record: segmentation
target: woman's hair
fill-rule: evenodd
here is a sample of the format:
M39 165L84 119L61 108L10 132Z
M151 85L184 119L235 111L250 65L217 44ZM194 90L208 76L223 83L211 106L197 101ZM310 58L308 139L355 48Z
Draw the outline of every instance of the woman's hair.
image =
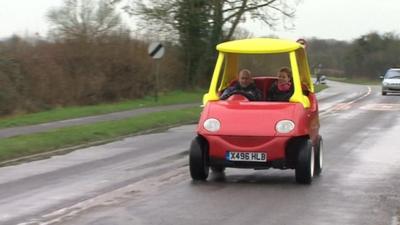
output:
M280 72L286 72L284 73L288 74L289 78L292 79L292 72L290 68L286 67L282 67L279 71Z

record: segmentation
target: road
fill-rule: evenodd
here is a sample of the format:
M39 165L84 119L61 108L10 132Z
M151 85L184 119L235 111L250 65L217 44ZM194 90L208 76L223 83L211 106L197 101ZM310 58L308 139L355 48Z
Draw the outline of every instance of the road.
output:
M38 161L0 168L0 224L52 224L73 225L172 224L213 224L226 225L231 224L314 225L336 224L367 225L400 225L400 156L397 141L400 131L400 96L381 96L379 87L342 84L330 82L331 88L319 94L321 115L321 133L324 138L325 161L322 175L314 179L312 185L300 185L294 182L294 170L259 170L227 169L224 174L212 174L207 182L191 182L188 170L187 148L194 135L195 124L174 128L162 133L132 137L116 142L84 149Z

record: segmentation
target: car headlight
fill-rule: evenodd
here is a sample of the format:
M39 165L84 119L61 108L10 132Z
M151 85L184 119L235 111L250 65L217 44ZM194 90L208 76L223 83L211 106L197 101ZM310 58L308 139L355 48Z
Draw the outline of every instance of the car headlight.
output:
M292 131L295 127L295 126L294 122L293 122L289 120L282 120L277 123L275 128L277 132L282 133L288 133Z
M385 86L389 84L388 82L383 82L384 87Z
M220 128L220 123L217 119L211 118L210 118L206 120L205 121L203 125L206 130L210 132L215 132L219 130Z

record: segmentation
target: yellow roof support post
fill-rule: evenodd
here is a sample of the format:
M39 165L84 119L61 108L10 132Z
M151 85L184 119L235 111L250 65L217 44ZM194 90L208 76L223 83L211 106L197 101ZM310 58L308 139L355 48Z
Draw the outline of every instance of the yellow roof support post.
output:
M309 69L307 59L304 48L303 47L296 50L296 55L299 68L300 77L301 83L302 85L307 87L308 91L314 93L314 88Z
M291 67L293 76L292 74L292 76L294 87L294 93L290 99L290 102L297 102L301 103L304 107L304 108L308 108L310 107L310 103L309 99L305 96L303 95L302 90L300 78L301 77L297 74L300 74L299 71L298 63L296 57L296 53L297 52L293 51L289 53L290 57Z
M311 73L309 69L308 58L307 60L306 54L304 49L302 49L302 53L303 61L305 64L306 71L307 75L307 79L310 85L309 87L311 92L314 93L315 93L313 82L311 78Z
M218 56L215 68L213 73L212 80L210 86L209 92L203 96L203 105L205 105L208 101L212 101L219 100L219 97L217 91L217 86L219 78L220 71L224 60L224 53L222 53L220 52Z
M219 91L221 91L225 89L229 84L229 82L236 79L239 68L238 67L238 55L236 54L231 54L225 54L225 62L224 73L222 79L222 81L218 90Z

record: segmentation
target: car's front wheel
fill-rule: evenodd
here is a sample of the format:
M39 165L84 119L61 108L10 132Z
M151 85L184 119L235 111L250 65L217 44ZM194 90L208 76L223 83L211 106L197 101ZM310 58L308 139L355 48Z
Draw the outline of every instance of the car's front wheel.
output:
M192 141L189 152L189 161L190 173L193 180L206 180L209 174L208 156L208 152L207 143L205 143L205 140L198 136Z
M314 165L315 161L314 156L314 151L312 147L311 141L307 139L301 142L297 160L296 165L295 172L296 182L303 184L310 184L314 175Z
M382 90L382 95L387 95L387 92L383 91Z

